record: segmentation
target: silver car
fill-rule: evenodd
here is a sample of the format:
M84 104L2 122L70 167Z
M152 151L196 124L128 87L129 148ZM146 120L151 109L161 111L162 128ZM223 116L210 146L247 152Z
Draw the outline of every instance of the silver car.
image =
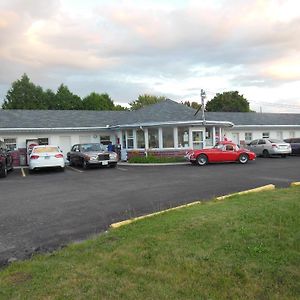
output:
M283 141L275 139L257 139L259 140L254 140L249 143L247 147L248 149L252 151L258 156L268 157L271 155L282 155L280 156L285 157L290 154L291 154L291 145Z

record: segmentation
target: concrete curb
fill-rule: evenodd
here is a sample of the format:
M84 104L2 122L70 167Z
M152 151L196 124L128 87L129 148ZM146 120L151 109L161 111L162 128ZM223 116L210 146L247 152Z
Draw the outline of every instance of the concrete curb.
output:
M292 186L300 186L300 182L293 182L289 185Z
M189 162L182 162L166 163L132 163L122 162L118 162L118 165L121 166L150 166L165 166L182 165L187 165L191 163Z
M111 224L110 227L113 228L117 228L122 226L127 225L136 221L154 216L162 214L166 212L167 212L179 209L184 208L195 205L200 204L201 204L201 201L196 201L191 203L183 205L168 209L157 212L150 214L134 218Z
M270 184L268 185L267 185L260 187L244 191L230 194L222 196L220 196L215 199L220 200L221 200L234 196L239 195L243 195L245 194L258 192L271 190L275 189L275 185L271 184Z

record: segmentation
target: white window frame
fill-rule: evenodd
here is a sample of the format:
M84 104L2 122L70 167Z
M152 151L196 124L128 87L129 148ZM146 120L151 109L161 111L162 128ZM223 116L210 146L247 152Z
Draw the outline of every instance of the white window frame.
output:
M262 138L265 139L266 137L266 139L270 138L270 132L263 132L262 134Z

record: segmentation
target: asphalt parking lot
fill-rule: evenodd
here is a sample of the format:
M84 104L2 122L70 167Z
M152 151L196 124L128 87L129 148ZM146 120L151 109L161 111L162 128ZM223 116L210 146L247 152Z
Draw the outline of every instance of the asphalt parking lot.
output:
M272 183L279 187L286 187L293 181L300 181L300 157L298 157L258 159L245 165L235 163L225 164L215 164L199 167L190 165L162 166L149 166L145 167L120 165L115 169L104 168L83 170L79 168L67 167L65 172L49 170L29 174L27 169L16 169L5 178L0 180L0 266L16 259L23 259L29 257L36 252L50 251L58 248L72 241L79 241L106 230L111 223L163 209L198 200L208 200L216 196L222 195Z

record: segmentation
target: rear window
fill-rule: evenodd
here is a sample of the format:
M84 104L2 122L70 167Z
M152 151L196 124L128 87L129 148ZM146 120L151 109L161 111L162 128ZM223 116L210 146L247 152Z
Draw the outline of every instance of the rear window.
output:
M272 143L282 143L283 141L282 140L274 139L270 139L269 142Z
M59 152L58 148L56 147L41 147L39 148L35 148L33 149L33 153L43 153L48 152L46 153L51 152Z

